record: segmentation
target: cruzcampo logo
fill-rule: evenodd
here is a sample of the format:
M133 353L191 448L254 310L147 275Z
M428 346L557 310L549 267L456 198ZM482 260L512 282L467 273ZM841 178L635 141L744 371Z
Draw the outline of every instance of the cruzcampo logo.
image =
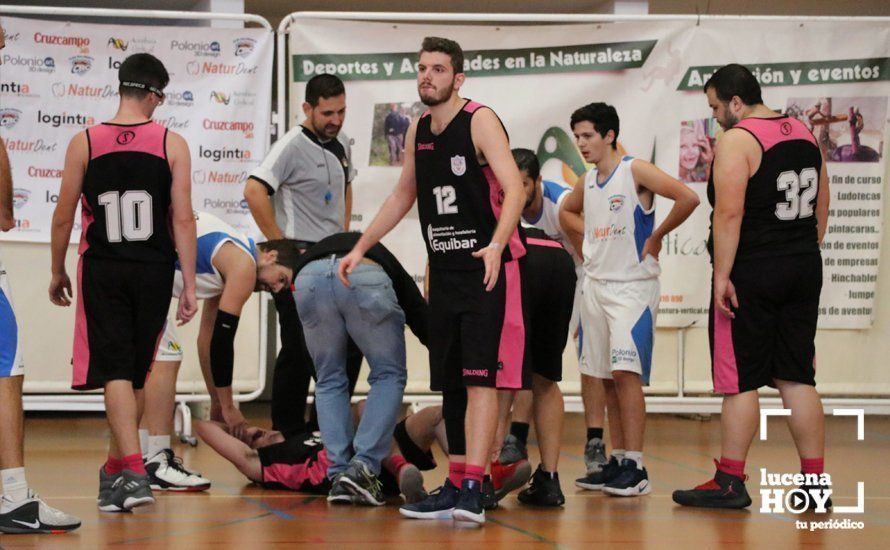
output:
M761 85L765 87L815 85L885 81L890 80L890 57L872 58L799 62L745 64ZM721 65L711 66L692 66L688 68L677 89L681 91L694 90L701 90L709 78Z
M497 76L517 74L538 74L622 70L642 67L656 45L656 40L570 45L512 49L465 51L464 71L469 76ZM292 55L292 74L295 82L304 82L318 74L333 74L344 80L401 80L416 78L417 52L400 53L330 54Z

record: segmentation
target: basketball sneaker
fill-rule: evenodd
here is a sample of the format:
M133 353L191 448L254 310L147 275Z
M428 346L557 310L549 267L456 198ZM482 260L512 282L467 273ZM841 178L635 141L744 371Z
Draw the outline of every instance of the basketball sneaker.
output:
M185 469L180 458L175 456L171 449L164 449L144 462L146 471L150 481L151 490L175 491L184 492L203 491L210 488L211 481Z
M823 497L823 491L831 490L830 486L828 487L820 485L801 485L800 489L810 494L808 510L815 511L817 506L816 500L811 496L817 494ZM829 496L823 506L826 510L830 510L833 506L833 502Z
M612 456L602 469L588 474L581 478L576 479L575 484L579 488L587 490L602 490L603 486L617 478L620 473L621 468L616 457Z
M81 521L77 518L47 505L35 492L29 490L27 498L16 503L3 496L0 500L0 533L13 534L56 534L75 530L81 525Z
M503 465L509 465L524 460L528 460L528 455L527 446L514 435L508 434L505 438L497 460Z
M407 463L398 471L398 485L399 491L403 496L406 503L411 504L424 500L428 495L424 487L423 473L413 464Z
M336 504L352 504L355 495L343 484L341 482L344 473L341 473L336 475L332 483L327 499L328 502Z
M453 511L458 501L460 490L452 484L450 480L446 478L446 480L442 486L432 491L426 499L416 503L403 505L399 510L402 515L414 519L451 519Z
M690 490L677 490L673 492L672 498L675 503L685 506L709 508L740 509L750 506L752 501L746 490L745 483L747 476L743 479L717 469L713 479Z
M493 510L498 508L499 504L495 492L494 486L490 475L485 474L483 479L482 488L482 502L484 510Z
M339 483L354 496L353 503L377 506L382 506L385 502L382 491L382 485L377 476L373 473L365 463L359 460L353 460L339 478Z
M608 462L605 452L605 445L601 438L591 438L585 446L584 459L588 475L601 470Z
M480 525L485 523L485 510L483 506L482 484L476 480L464 479L462 484L457 502L453 510L452 516L455 522L466 522Z
M638 468L637 462L631 459L626 458L621 461L620 471L617 477L603 486L601 491L613 496L639 496L647 494L651 491L651 487L646 468Z
M524 504L539 506L555 507L562 506L565 502L565 498L560 486L558 474L554 473L552 477L539 466L532 477L530 486L522 491L518 495L518 500Z
M498 461L492 462L490 466L491 476L495 492L496 499L499 501L509 493L524 486L529 480L532 474L532 469L530 464L527 459L523 459L506 465Z
M129 470L124 470L118 474L106 474L103 466L100 470L100 490L98 502L99 510L107 512L122 512L129 511L136 507L149 504L153 504L155 500L152 493L148 476L138 474Z

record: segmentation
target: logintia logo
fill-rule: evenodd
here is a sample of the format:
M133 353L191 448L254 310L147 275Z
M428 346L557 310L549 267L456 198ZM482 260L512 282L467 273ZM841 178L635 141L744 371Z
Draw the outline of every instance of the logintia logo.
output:
M80 113L69 113L65 112L53 114L38 110L37 116L37 120L39 124L49 125L55 128L62 126L66 126L85 127L94 125L95 121L93 117L84 115Z

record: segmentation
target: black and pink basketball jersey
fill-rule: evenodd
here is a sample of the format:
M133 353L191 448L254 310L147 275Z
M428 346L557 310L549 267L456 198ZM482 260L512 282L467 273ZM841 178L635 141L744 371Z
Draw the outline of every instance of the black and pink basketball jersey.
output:
M139 124L123 125L104 123L87 129L89 148L89 160L82 188L82 234L79 252L85 257L152 263L173 263L176 257L170 226L172 176L166 152L166 127L151 121Z
M415 141L415 163L418 211L431 267L436 269L467 270L484 268L483 261L472 256L473 252L487 246L492 238L500 215L504 192L490 166L479 163L471 133L471 121L473 116L483 105L469 100L440 134L434 135L431 129L431 116L428 111L419 119ZM504 248L503 262L521 258L526 253L521 232L517 227L507 243L501 243Z
M759 168L749 179L745 196L744 209L736 260L820 253L815 212L822 159L815 137L803 123L793 117L755 118L745 118L734 126L751 133L763 150ZM713 207L715 200L713 174L712 170L707 189L709 202ZM713 255L713 226L708 243L709 252Z

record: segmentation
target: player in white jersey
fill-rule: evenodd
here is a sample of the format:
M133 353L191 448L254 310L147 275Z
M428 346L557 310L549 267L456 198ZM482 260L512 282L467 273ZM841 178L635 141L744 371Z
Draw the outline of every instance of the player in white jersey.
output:
M545 180L541 176L540 164L536 154L529 149L515 148L512 153L522 176L527 199L522 215L522 225L542 230L550 238L562 244L575 261L577 282L570 329L580 362L582 352L580 343L583 335L579 320L582 273L582 257L572 246L572 240L560 223L559 210L573 187L561 182ZM582 374L582 399L584 404L586 429L585 462L589 473L602 469L606 462L603 440L603 427L605 415L605 391L601 379ZM531 391L516 392L513 404L510 432L505 438L498 461L505 465L529 458L526 449L528 430L533 408Z
M200 212L195 214L197 229L196 297L204 302L197 342L199 360L211 400L211 419L225 422L235 434L247 424L233 401L232 384L234 341L241 310L254 290L277 292L291 284L299 252L295 242L285 239L256 244L243 234L213 215ZM154 490L194 491L209 489L210 481L186 470L172 452L170 438L175 400L176 377L184 354L172 323L168 320L161 337L146 389L146 404L140 436L147 471ZM182 287L182 276L178 269L175 274L173 295L178 297Z
M593 103L576 110L570 118L577 145L585 159L597 166L581 177L564 202L561 217L562 225L583 235L583 271L581 321L584 328L584 373L605 380L613 454L605 467L576 481L577 486L619 496L637 496L650 492L648 476L643 464L642 450L645 427L645 403L642 387L649 382L657 310L660 298L658 257L664 237L683 222L700 202L694 191L648 162L621 155L617 149L619 119L614 107L601 103ZM655 227L655 195L674 200L673 207L659 226Z

